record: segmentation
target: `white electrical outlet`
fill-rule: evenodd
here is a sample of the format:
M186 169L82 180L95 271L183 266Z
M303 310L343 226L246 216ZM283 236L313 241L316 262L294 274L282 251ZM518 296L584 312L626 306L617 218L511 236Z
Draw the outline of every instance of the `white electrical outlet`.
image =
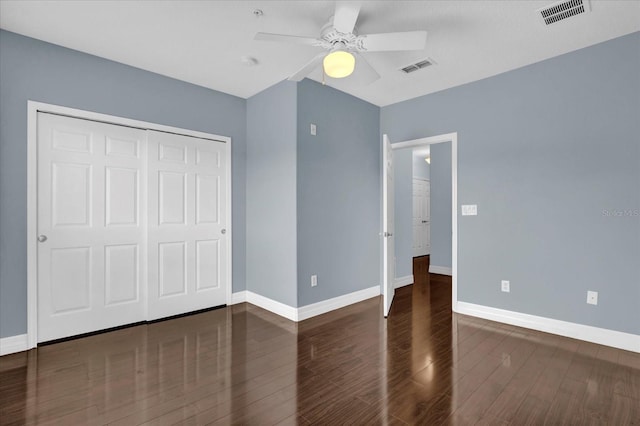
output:
M462 216L476 216L477 214L477 205L462 205L461 208Z
M510 281L506 280L502 280L501 283L501 288L502 292L510 292Z
M598 292L594 291L587 291L587 302L588 304L597 305L598 303Z
M317 286L317 275L312 275L311 278L311 287L313 287Z
M310 134L315 136L317 133L317 129L316 124L311 123L310 126Z

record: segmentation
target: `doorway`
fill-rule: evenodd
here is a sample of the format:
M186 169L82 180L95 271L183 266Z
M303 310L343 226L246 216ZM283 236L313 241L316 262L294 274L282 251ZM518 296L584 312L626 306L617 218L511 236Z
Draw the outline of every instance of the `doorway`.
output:
M396 257L397 251L390 249L397 246L397 217L394 211L396 196L393 185L384 182L393 182L394 179L388 176L394 172L396 154L405 149L417 150L429 148L433 148L437 144L450 143L450 190L451 201L450 226L440 230L450 235L451 250L450 257L452 266L433 265L433 258L431 258L430 272L451 275L452 287L452 310L457 312L457 236L458 232L457 219L457 132L430 137L393 143L387 135L383 135L383 168L382 173L383 181L382 208L383 230L382 271L384 271L381 281L383 286L384 312L385 318L388 314L393 300L395 288L399 283L394 280L404 278L395 275L397 261ZM412 266L413 250L410 250L407 259ZM433 181L431 181L431 191L434 191ZM431 253L433 249L433 242L430 249ZM434 228L430 228L433 235ZM407 192L412 193L411 188ZM388 273L393 270L393 274Z

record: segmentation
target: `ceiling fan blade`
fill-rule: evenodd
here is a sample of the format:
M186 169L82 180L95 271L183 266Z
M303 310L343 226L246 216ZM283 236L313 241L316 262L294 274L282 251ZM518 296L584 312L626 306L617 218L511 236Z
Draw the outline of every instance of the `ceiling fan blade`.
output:
M367 85L372 83L380 78L380 76L378 73L369 63L364 57L364 56L354 52L356 59L355 72L358 82L364 85Z
M293 81L301 81L317 67L321 64L323 60L327 53L323 52L316 56L299 70L288 78L288 80Z
M318 45L318 40L314 38L308 37L298 36L267 33L257 32L254 37L254 40L281 42L298 44L309 45Z
M400 32L362 35L358 37L359 50L368 52L383 51L396 51L419 50L425 49L427 33L426 31L411 31L407 32Z
M360 4L357 2L344 2L338 1L336 4L334 15L333 25L336 30L342 33L352 33L354 29L360 10Z

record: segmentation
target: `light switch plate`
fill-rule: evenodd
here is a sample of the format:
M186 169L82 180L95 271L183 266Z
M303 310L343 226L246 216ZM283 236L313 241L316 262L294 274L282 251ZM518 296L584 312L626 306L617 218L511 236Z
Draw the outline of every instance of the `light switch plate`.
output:
M316 124L311 123L310 126L310 134L315 136L317 133L317 129Z
M462 205L462 215L465 216L476 216L477 214L477 205Z

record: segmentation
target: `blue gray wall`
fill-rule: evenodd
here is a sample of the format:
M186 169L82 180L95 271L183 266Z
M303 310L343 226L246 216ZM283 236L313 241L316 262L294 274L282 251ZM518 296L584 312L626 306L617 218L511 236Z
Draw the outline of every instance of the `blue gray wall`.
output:
M298 247L298 306L303 306L380 284L379 270L380 194L379 190L380 160L379 108L354 97L305 78L298 86L298 159L297 163ZM310 288L310 277L313 273L318 275L318 286ZM317 124L317 136L310 136L309 123Z
M0 30L0 290L0 338L26 333L27 319L26 215L27 139L27 100L37 101L228 136L232 137L233 197L233 273L234 291L244 290L245 240L244 228L245 216L245 164L246 100L75 51Z
M414 178L418 178L428 180L430 179L430 164L426 162L424 156L413 156L413 174Z
M249 101L0 30L0 324L0 337L26 333L26 104L28 99L230 136L233 140L233 221L234 291L249 289L292 306L301 306L379 284L380 176L380 133L388 133L392 140L399 141L457 131L459 138L459 204L478 204L478 217L459 217L459 300L631 333L640 334L640 214L640 95L640 36L639 32L484 80L383 108L379 108L308 80L298 84L282 83ZM268 268L253 262L265 250L280 251L282 262ZM268 228L260 215L262 209L272 217L282 213L291 220ZM251 277L251 288L245 287L245 240L255 247L246 271ZM599 290L599 306L586 305L586 290ZM511 293L500 293L500 279L511 280ZM307 134L310 121L319 125L316 138ZM252 206L245 236L245 201ZM280 190L265 201L257 191ZM318 287L309 287L310 274L318 274ZM251 152L246 152L246 132L252 133ZM432 152L431 178L433 191L436 158ZM253 264L272 275L259 278ZM263 114L280 124L271 128ZM259 163L273 159L269 169ZM282 205L274 205L272 197L280 198ZM252 181L246 193L245 177Z
M382 108L380 130L398 141L458 131L458 204L478 204L478 216L459 216L459 258L458 297L462 301L636 334L640 333L640 203L640 33L635 33L483 80ZM599 306L586 305L586 290L599 291ZM511 280L511 293L500 292L500 279ZM433 181L435 158L430 169Z
M247 100L247 155L246 246L247 269L246 274L247 290L293 307L297 306L296 174L296 130L297 86L295 82L284 81L252 97Z
M395 272L395 277L400 278L408 276L413 274L413 209L413 163L412 154L413 148L402 148L393 151L394 179L394 226Z
M430 231L431 243L430 266L451 268L452 264L452 187L451 154L451 142L430 144L431 153L430 176L430 214Z

